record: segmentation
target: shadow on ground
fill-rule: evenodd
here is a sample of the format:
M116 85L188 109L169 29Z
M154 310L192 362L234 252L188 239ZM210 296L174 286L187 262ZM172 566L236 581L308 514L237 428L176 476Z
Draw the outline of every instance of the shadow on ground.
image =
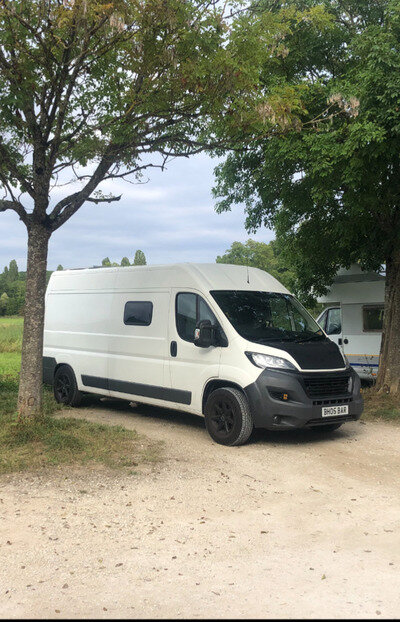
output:
M191 428L203 431L206 436L207 434L203 417L189 413L145 404L138 404L133 409L128 401L111 398L101 398L92 394L84 396L81 404L82 408L94 408L99 411L113 411L131 416L138 416L161 422L168 422L180 428ZM360 434L363 427L359 422L351 425L345 424L339 429L333 432L311 429L296 429L285 431L272 431L261 429L255 429L247 444L286 445L324 443L332 442L338 439L351 439Z

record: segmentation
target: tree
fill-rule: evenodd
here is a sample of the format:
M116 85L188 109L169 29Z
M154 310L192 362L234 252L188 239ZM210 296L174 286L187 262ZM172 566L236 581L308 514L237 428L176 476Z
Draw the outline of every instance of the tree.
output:
M128 258L127 257L123 257L121 261L121 266L124 267L130 266L130 263Z
M110 267L111 266L111 262L109 258L110 257L107 257L102 260L102 266L106 267Z
M133 265L146 265L146 260L145 255L142 250L137 250L135 253Z
M399 174L400 152L400 13L398 1L367 2L360 0L324 1L326 11L331 17L331 25L324 38L317 37L308 23L297 24L285 39L287 54L283 59L265 59L265 89L273 78L294 85L304 85L302 131L290 131L285 138L271 137L260 141L252 152L230 156L217 172L216 195L222 197L219 210L229 209L233 203L243 201L247 210L246 228L252 231L263 225L273 226L285 255L295 268L299 286L305 293L322 294L331 282L338 268L359 261L364 268L379 270L384 263L386 267L385 311L377 389L400 394L400 178ZM292 0L285 4L290 8L305 4L302 0ZM263 6L271 8L274 3L267 0ZM307 5L318 3L308 0Z
M276 242L272 241L269 243L260 242L249 239L246 243L237 242L233 242L230 248L222 256L218 256L216 260L217 263L245 265L261 269L269 273L280 281L284 286L293 292L294 282L294 274L282 260L281 256L277 248Z
M50 236L66 223L85 203L111 202L120 198L102 193L100 186L103 181L129 176L139 181L147 169L158 167L162 169L171 158L188 156L208 148L219 153L228 148L242 146L244 142L280 129L273 107L285 109L285 120L300 111L297 89L283 90L266 108L263 95L258 88L259 62L267 49L272 56L280 53L279 41L286 27L271 13L260 13L237 2L231 5L223 0L116 0L111 3L89 0L4 0L0 6L0 183L3 197L0 201L0 211L13 210L28 229L28 247L25 315L18 406L20 420L41 411L42 399L42 355L47 253ZM62 182L76 176L69 195ZM54 194L62 186L66 195L58 201ZM313 17L307 12L297 20Z
M0 313L1 315L5 315L7 314L7 310L9 298L6 292L3 292L0 297Z
M61 271L65 269L63 267L60 263L57 267L57 271Z
M15 259L10 261L8 275L9 273L9 278L10 282L13 282L18 280L18 268L16 260Z

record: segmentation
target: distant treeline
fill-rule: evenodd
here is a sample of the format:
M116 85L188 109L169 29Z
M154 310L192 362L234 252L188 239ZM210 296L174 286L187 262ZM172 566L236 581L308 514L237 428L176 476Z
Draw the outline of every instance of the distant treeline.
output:
M26 283L26 272L19 271L17 263L13 258L0 275L0 316L18 315L22 315L24 310ZM102 266L106 267L115 266L146 265L146 259L145 254L140 250L136 250L132 264L127 257L123 257L120 264L113 262L107 257L102 260ZM48 282L53 271L47 271L47 282ZM63 266L59 265L56 270L64 270Z

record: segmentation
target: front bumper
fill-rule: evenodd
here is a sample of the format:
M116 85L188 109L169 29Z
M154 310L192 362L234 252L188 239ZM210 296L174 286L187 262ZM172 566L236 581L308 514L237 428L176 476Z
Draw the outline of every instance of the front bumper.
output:
M287 371L263 370L255 382L245 388L246 395L249 401L255 427L278 430L293 428L302 428L348 421L360 419L363 409L363 400L360 393L360 379L354 370L350 368L344 372L322 372L306 373ZM327 380L334 382L350 375L351 387L339 393L320 395L314 393L311 395L306 383L307 379ZM327 406L335 406L347 405L349 410L348 415L322 417L322 407ZM287 399L282 399L285 394Z

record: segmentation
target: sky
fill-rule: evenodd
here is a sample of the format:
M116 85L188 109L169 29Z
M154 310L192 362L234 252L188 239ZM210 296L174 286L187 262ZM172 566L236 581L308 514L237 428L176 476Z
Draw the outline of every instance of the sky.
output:
M265 228L249 236L244 227L244 207L236 206L230 212L219 215L214 211L215 201L210 192L214 183L213 170L218 162L205 154L188 158L176 159L169 164L167 170L150 169L148 183L135 185L119 180L105 182L101 187L106 194L123 195L119 202L100 204L87 203L62 227L54 233L50 241L48 267L51 271L60 264L65 268L89 267L100 264L105 256L119 263L122 257L127 256L132 262L135 250L140 249L145 253L148 264L157 264L181 262L214 262L217 256L224 253L235 240L244 242L249 238L267 242L274 238L273 232ZM26 229L14 212L0 213L0 271L12 259L16 259L20 269L24 270L26 266ZM74 190L67 187L57 189L58 199Z

